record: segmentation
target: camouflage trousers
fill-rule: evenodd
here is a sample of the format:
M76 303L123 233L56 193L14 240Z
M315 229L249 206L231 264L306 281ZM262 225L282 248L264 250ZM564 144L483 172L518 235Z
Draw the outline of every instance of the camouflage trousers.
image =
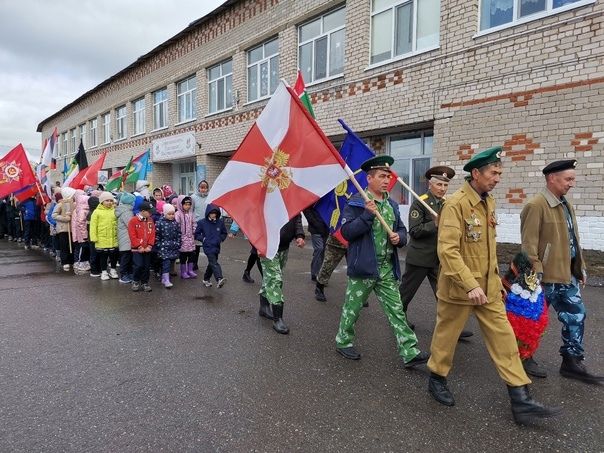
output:
M265 257L260 257L260 261L263 273L262 284L259 294L263 296L268 300L270 304L278 305L282 305L284 301L283 294L283 271L287 262L289 249L285 249L287 250L279 251L273 259L269 259Z
M347 252L347 248L343 247L339 242L331 237L327 238L323 262L319 272L317 275L317 282L326 286L333 272Z
M543 283L544 295L547 303L555 309L558 319L562 324L562 345L560 348L560 354L573 356L582 358L584 354L583 340L586 311L576 279L573 276L570 284L548 283Z
M373 290L388 320L396 339L399 354L406 363L418 355L420 351L417 346L417 338L414 332L409 328L401 301L397 282L394 277L391 263L379 265L379 279L366 279L349 277L347 285L345 300L342 310L338 332L336 336L336 348L344 348L353 346L355 335L354 327L364 303Z

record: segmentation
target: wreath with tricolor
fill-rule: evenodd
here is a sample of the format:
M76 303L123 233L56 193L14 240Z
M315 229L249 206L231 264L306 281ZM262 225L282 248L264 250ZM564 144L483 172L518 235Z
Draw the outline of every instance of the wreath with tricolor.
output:
M548 324L548 311L541 285L528 256L525 252L520 252L513 259L509 269L502 280L507 292L505 303L508 319L514 331L518 343L518 347L521 359L532 357L538 346Z

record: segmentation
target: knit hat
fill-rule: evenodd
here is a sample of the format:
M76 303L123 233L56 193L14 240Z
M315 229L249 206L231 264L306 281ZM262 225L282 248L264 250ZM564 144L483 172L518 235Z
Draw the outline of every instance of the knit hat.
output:
M94 197L98 197L97 198L101 195L102 191L97 190L93 190L90 194L90 196Z
M106 192L102 192L98 198L99 198L99 203L101 203L101 204L105 201L110 200L114 200L114 199L113 195L109 192L105 191Z
M61 192L63 199L67 200L72 199L76 192L76 189L69 187L63 187L61 190Z
M135 200L135 196L132 194L127 192L123 192L120 199L120 204L133 205L134 205Z
M174 194L174 191L170 185L166 184L162 186L161 189L165 198L167 199L169 197Z
M163 214L164 216L169 213L174 213L175 211L175 210L174 206L168 203L165 203L163 207Z
M152 208L150 203L146 201L144 201L140 204L139 208L139 212L142 211L144 211L151 212Z

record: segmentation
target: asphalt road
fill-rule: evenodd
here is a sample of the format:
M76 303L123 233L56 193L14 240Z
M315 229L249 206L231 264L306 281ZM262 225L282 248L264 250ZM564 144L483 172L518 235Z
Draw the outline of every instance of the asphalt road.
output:
M471 340L459 344L449 383L458 404L451 409L437 404L427 393L427 370L405 370L396 352L393 336L375 297L359 318L357 346L363 356L359 362L345 360L333 350L345 283L345 269L341 265L326 290L328 303L315 302L309 273L310 249L291 249L285 280L285 318L292 332L286 337L273 332L270 322L257 316L259 283L248 285L240 279L249 248L243 238L226 242L221 259L228 280L225 288L201 288L201 280L176 281L173 290L166 290L153 280L153 293L131 293L128 285L65 273L40 251L25 251L12 243L0 242L0 452L10 452L267 451L329 452L334 451L448 451L534 451L604 451L604 387L588 385L562 378L558 373L559 322L553 317L537 358L551 375L531 387L538 401L564 406L564 415L529 428L516 426L512 421L506 389L493 368L474 320L468 325L476 334ZM587 287L583 293L589 310L585 340L589 369L604 374L604 288ZM411 305L409 318L416 323L420 346L428 350L436 303L426 282Z

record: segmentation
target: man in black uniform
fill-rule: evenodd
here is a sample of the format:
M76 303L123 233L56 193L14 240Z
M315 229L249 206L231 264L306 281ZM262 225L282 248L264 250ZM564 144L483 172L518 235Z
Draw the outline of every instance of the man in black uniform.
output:
M410 303L426 276L435 295L438 274L439 262L437 251L438 217L433 215L417 198L410 207L408 220L410 240L405 263L405 270L399 290L405 314ZM455 172L452 168L445 166L436 166L429 169L425 175L428 185L428 191L419 197L438 214L440 213L450 181L455 176ZM459 338L471 337L473 333L463 330ZM413 324L409 323L410 327L415 328Z

